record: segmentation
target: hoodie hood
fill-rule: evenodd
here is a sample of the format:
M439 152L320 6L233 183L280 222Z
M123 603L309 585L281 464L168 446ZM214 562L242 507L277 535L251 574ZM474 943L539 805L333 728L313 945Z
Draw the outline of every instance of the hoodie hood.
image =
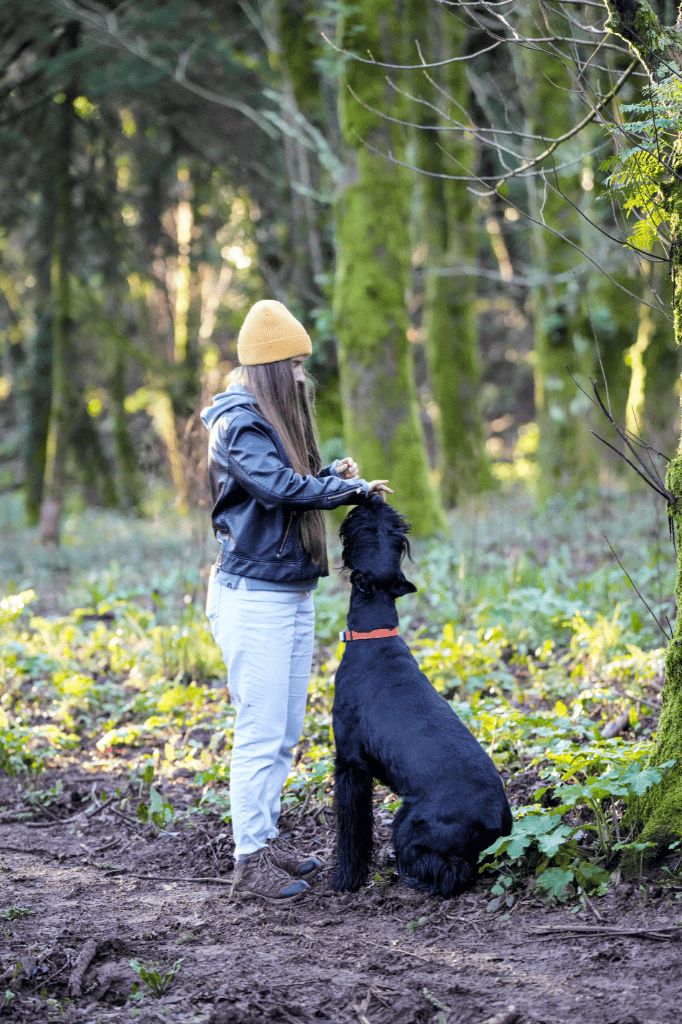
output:
M200 412L201 420L209 431L217 420L226 412L233 411L240 406L254 408L254 402L253 396L249 394L243 385L234 383L230 385L226 391L215 396L212 401L212 405L205 408Z

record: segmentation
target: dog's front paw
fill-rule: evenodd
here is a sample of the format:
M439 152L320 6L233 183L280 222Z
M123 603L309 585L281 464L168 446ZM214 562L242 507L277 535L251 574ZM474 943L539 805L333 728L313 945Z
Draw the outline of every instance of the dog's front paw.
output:
M362 888L366 880L363 878L358 878L336 872L332 876L331 881L332 887L335 892L356 892Z

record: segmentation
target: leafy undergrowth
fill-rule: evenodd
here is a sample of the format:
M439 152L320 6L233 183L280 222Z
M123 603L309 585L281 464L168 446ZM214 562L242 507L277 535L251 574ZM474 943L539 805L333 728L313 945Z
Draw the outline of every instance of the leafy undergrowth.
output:
M627 571L661 623L672 617L672 552L666 545L664 520L646 497L596 493L535 510L522 495L470 505L454 517L451 539L413 544L414 563L403 567L420 591L400 601L401 629L426 674L491 754L506 783L515 814L514 832L489 850L480 867L491 910L506 914L522 900L585 906L619 877L621 853L626 849L644 864L645 849L624 825L624 815L661 779L660 771L647 767L647 752L662 701L664 639L608 547L624 552ZM53 556L31 554L31 536L5 546L7 593L0 603L0 769L17 782L13 802L0 809L0 820L64 819L76 810L59 777L72 767L117 779L106 800L129 823L170 833L207 817L229 828L229 762L233 714L221 659L202 610L209 546L193 524L166 519L137 525L104 515L70 519L67 535L71 543ZM335 638L345 619L349 586L335 572L317 591L317 644L305 730L283 800L289 813L331 805L333 677L342 651ZM655 869L657 882L679 899L681 849L672 848L666 862ZM399 804L393 794L380 792L381 821L389 823ZM393 880L388 854L374 879L379 886ZM93 794L88 812L100 809Z

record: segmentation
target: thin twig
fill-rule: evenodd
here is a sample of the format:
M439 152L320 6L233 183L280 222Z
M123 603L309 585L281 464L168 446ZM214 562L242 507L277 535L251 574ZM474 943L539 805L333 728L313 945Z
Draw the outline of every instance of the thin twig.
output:
M668 642L672 641L672 634L669 636L650 606L641 593L621 561L606 535L602 534L607 541L612 553L616 559L619 565L639 597L645 605Z
M144 880L149 880L165 882L181 882L203 884L214 884L228 886L232 886L232 879L212 877L164 876L166 875L147 875L131 871L125 867L105 869L106 873L111 875L120 874L124 874Z
M425 957L411 951L403 949L397 946L392 947L388 947L373 941L361 935L361 940L387 952L393 953L397 952L418 958L428 963L433 961L429 958Z

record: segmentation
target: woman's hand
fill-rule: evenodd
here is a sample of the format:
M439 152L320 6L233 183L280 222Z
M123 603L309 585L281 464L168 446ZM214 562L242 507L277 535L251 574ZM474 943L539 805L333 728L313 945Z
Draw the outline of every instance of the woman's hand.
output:
M359 478L359 470L357 465L352 458L346 456L346 458L339 460L336 465L336 471L340 477L347 480Z
M372 480L369 484L368 494L377 493L383 501L386 501L386 493L395 493L387 485L389 480Z

